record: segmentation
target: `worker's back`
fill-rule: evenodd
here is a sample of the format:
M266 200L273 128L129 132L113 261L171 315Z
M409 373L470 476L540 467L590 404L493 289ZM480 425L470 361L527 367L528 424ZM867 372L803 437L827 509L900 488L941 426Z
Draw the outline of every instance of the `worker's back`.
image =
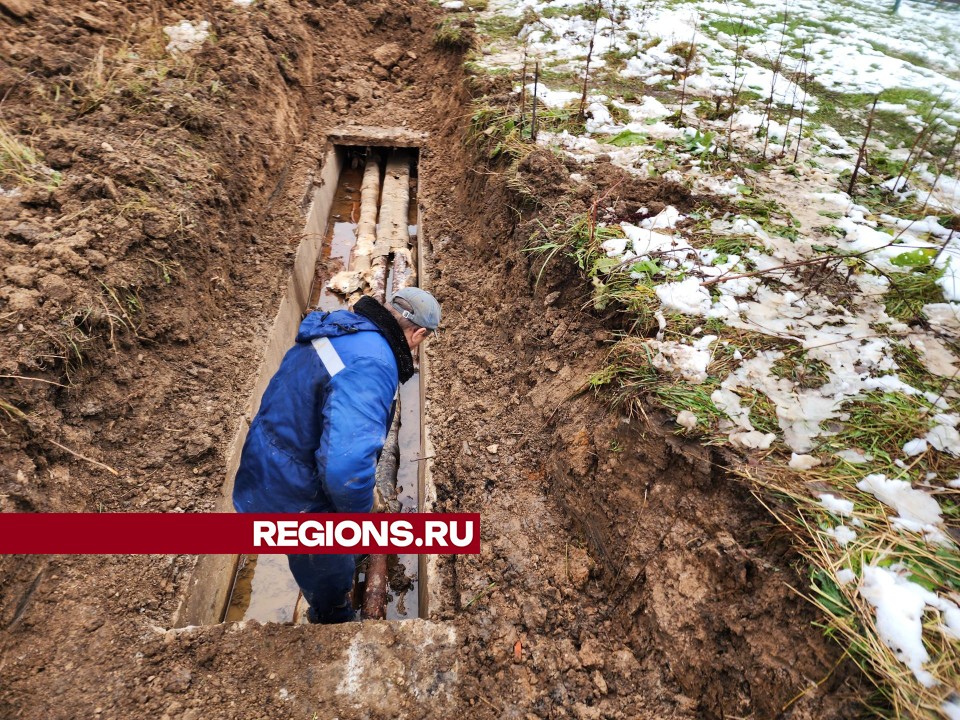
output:
M295 346L288 351L263 396L259 412L250 427L234 486L233 502L237 512L368 512L370 508L377 455L384 443L392 403L398 384L397 363L388 343L376 325L364 317L345 311L309 314L301 324Z

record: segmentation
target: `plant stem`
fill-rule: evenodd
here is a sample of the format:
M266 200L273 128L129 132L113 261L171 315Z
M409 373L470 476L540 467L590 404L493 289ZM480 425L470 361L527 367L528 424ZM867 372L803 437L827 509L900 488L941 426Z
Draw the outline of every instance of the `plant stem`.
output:
M789 2L785 4L783 21L781 29L781 33L777 56L772 68L773 72L771 84L771 91L766 104L765 113L767 122L767 126L762 153L762 158L766 160L766 152L768 147L770 134L770 128L772 120L771 112L775 96L775 92L778 76L781 70L785 51L784 50L786 27L789 16Z
M598 0L595 15L593 30L590 40L587 54L581 98L578 113L578 120L583 121L585 117L585 113L589 78L589 74L590 66L599 19L602 12L602 0Z
M806 50L806 43L804 43L802 54L803 78L803 98L801 102L801 107L800 120L798 132L797 145L795 149L794 160L795 164L798 160L801 142L805 116L805 109L808 93L809 70L808 67L808 58Z
M858 174L865 156L867 143L870 136L875 115L876 106L879 99L879 94L875 96L868 119L865 135L859 151L857 160L853 171L848 189L848 193L852 198Z
M526 83L527 69L527 55L525 50L524 52L523 63L521 87L520 109L519 132L522 141L525 120Z
M942 162L939 166L938 170L933 182L922 207L921 212L925 210L934 191L946 167L948 161L955 151L960 141L960 127L955 134L951 144L950 150L946 153Z
M534 93L532 104L532 118L531 122L532 126L531 134L531 138L535 143L537 139L537 110L538 92L539 70L539 61L536 61L535 66Z
M694 30L689 49L686 55L685 62L681 95L681 101L677 121L677 128L682 124L683 112L685 104L685 96L686 86L691 64L696 51L696 39L699 23L699 16L694 25Z

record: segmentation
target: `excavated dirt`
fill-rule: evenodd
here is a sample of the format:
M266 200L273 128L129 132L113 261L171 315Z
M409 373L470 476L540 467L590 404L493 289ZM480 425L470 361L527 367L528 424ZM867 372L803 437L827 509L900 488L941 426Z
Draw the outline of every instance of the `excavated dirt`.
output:
M76 3L0 0L0 119L64 176L59 187L28 186L20 196L0 195L0 358L3 373L59 383L1 379L0 500L4 511L204 511L213 508L223 479L225 449L241 415L303 222L303 204L331 127L345 123L407 127L432 133L421 153L421 204L431 250L426 281L443 303L444 333L427 348L432 371L425 410L434 441L438 510L482 512L482 554L439 560L440 601L430 620L328 627L238 624L170 630L195 557L0 557L0 716L34 718L518 717L645 718L755 717L838 718L855 715L860 679L812 624L816 614L787 586L804 587L788 544L761 506L708 449L680 444L654 414L645 422L622 418L586 391L588 374L599 367L616 320L591 315L573 266L556 261L536 284L539 263L522 251L537 219L551 219L560 207L583 211L611 185L613 213L671 202L682 210L704 202L677 186L623 178L607 162L579 170L540 150L526 159L513 183L478 161L462 140L469 104L457 55L432 47L436 10L417 2L258 2L251 10L227 3ZM159 26L208 19L215 39L178 63L163 55ZM63 450L51 441L117 469L117 478Z

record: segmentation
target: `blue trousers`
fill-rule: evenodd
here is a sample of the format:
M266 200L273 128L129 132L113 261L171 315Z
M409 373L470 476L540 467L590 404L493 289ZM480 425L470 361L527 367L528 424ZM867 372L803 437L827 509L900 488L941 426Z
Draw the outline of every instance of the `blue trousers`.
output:
M290 569L310 607L308 614L310 621L328 624L347 622L354 619L354 612L351 603L351 596L356 565L356 556L352 554L299 554L287 556Z

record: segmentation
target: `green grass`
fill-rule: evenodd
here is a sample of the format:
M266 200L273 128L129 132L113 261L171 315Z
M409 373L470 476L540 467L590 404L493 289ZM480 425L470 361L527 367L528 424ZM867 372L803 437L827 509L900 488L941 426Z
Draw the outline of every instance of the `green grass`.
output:
M484 97L474 101L467 138L491 160L506 159L516 161L534 149L530 143L532 127L531 106L527 107L525 125L521 128L519 107L491 103ZM573 134L583 134L585 123L577 118L577 111L572 105L564 108L547 108L539 106L537 116L538 132L551 132L558 133L566 130Z
M62 180L61 173L46 168L41 162L43 156L27 143L19 139L4 123L0 121L0 182L12 183L16 185L28 185L39 182L51 187L58 187Z
M734 37L739 36L744 37L755 36L764 34L765 30L755 26L749 21L730 18L720 18L708 21L705 26L719 33L725 33Z
M540 14L542 18L548 18L563 17L567 18L575 16L579 16L591 22L600 17L608 17L608 13L602 4L593 2L564 7L555 7L549 6L543 9Z
M518 18L504 15L496 15L477 19L477 28L480 33L488 38L505 40L515 38L527 22L537 19L534 14L532 18L529 14L525 13L522 17Z
M459 21L452 17L446 17L437 25L433 40L434 46L454 50L464 50L470 47L473 42L472 34L461 26Z
M834 128L853 144L863 137L866 126L866 120L875 96L868 93L843 93L829 90L813 82L811 89L819 101L818 109L809 116L813 124L827 124ZM903 146L910 147L918 131L906 122L906 117L898 112L877 111L874 123L874 131L892 147ZM938 101L937 97L925 89L893 88L880 93L880 101L895 104L904 104L915 110L915 114L923 116L929 113Z
M931 419L930 412L938 412L924 399L899 393L885 393L877 391L846 402L841 409L847 418L837 434L826 439L825 444L829 447L839 449L855 447L871 455L880 462L889 463L894 459L902 456L902 445L915 438L923 437L929 428Z
M891 286L885 295L885 305L887 313L893 317L908 322L924 319L921 307L926 304L944 302L943 293L937 281L943 274L943 269L928 268L917 268L914 272L902 273L890 273Z
M830 368L824 361L808 358L804 352L798 355L786 354L774 363L771 369L773 375L789 380L802 388L811 389L818 388L825 384L829 379Z

